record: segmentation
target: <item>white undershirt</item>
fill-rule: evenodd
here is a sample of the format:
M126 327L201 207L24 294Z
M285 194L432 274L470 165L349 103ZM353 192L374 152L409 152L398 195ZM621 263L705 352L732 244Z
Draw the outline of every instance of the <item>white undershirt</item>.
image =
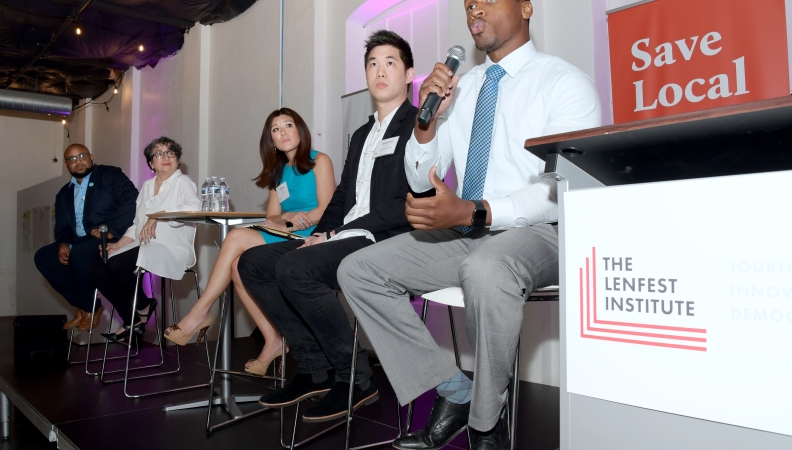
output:
M395 114L399 108L397 107L386 116L382 121L378 121L378 112L373 113L375 121L366 139L363 149L356 178L355 190L356 200L355 204L344 219L344 225L365 215L370 212L370 195L371 179L375 158L374 153Z

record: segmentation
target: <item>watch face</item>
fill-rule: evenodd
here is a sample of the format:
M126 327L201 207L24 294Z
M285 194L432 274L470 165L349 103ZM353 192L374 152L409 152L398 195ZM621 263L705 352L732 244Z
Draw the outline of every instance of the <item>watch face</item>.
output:
M482 202L476 200L475 204L475 208L473 214L472 227L477 228L484 227L486 223L487 211Z

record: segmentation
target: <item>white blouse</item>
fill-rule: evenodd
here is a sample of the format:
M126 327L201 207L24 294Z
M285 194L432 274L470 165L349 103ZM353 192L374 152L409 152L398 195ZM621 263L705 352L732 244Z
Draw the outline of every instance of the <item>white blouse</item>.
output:
M195 226L174 222L159 221L155 230L156 237L140 248L137 265L156 275L179 281L183 276L185 268L191 267L196 261L194 248ZM147 214L158 212L201 211L201 202L197 193L197 186L190 178L177 169L161 186L158 194L154 196L155 178L151 178L144 183L136 201L136 213L134 222L123 235L135 240L111 256L114 256L124 251L140 246L139 236L141 228L147 219Z

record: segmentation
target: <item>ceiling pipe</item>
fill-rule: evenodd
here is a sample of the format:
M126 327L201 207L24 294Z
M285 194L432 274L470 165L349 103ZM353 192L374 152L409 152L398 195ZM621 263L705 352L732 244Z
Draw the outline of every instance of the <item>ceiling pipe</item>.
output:
M22 75L28 71L39 58L45 54L66 29L74 23L88 6L92 3L93 0L85 0L77 12L73 17L69 17L61 24L60 28L55 31L49 41L29 63L25 68L21 70L12 78L10 80L5 87L5 89L9 89Z
M0 109L38 113L54 114L64 116L70 116L72 109L72 100L69 98L11 90L0 90Z

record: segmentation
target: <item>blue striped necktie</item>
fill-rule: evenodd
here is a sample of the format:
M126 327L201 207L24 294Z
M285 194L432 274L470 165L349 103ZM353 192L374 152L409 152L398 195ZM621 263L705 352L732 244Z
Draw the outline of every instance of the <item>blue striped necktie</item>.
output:
M482 200L483 192L486 176L494 122L494 118L498 95L498 84L500 80L506 73L501 66L494 64L486 70L486 80L482 86L477 100L463 184L462 200ZM463 234L468 234L474 229L463 225L462 230Z

